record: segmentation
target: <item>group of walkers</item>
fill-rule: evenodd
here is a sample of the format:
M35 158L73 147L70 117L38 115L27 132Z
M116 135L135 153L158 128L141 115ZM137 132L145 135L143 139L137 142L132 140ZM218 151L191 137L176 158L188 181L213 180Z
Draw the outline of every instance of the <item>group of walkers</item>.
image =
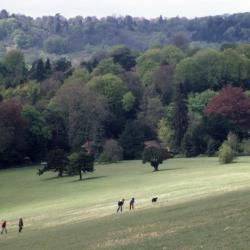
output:
M7 233L7 221L5 221L7 220L3 221L1 227L2 227L1 234L5 233L6 235ZM18 231L20 234L22 230L24 225L23 220L24 219L20 218L18 224Z
M117 214L120 210L121 213L123 211L123 207L125 200L124 198L118 201L118 203ZM3 221L1 227L2 227L1 234L5 233L6 235L7 233L7 221L5 221L7 220ZM20 218L18 224L18 231L20 234L23 229L24 223L23 224L23 220L24 219ZM135 200L134 196L133 199L132 197L129 203L129 210L133 210L134 208Z
M124 197L123 199L119 200L118 203L117 214L119 211L122 212L124 203L125 201ZM129 204L129 208L130 210L134 209L135 200L134 196L133 199L132 197Z

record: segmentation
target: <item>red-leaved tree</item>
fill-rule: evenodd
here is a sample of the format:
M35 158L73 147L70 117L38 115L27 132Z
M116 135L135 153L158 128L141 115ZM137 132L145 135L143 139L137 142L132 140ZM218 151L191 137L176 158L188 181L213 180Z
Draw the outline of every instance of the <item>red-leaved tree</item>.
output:
M219 93L219 94L212 98L209 102L203 112L207 115L214 114L218 114L223 116L230 120L231 122L240 127L244 129L250 129L250 97L247 97L244 93L242 88L238 87L234 87L230 85L226 85Z

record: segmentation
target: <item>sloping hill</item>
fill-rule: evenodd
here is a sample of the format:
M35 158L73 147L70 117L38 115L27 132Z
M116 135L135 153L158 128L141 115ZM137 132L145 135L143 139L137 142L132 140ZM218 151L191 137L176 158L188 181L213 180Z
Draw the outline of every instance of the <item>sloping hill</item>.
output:
M169 160L161 167L162 171L153 174L150 167L143 166L140 162L134 161L96 167L96 172L81 182L74 177L54 178L53 174L45 175L41 178L35 175L35 168L15 169L0 172L1 194L1 204L0 211L1 219L8 219L9 231L8 235L1 235L0 247L4 249L147 249L249 249L250 232L248 220L250 215L249 204L250 182L249 157L238 158L238 163L227 165L219 165L216 158L177 159ZM122 197L126 199L124 214L116 214L116 201ZM23 217L25 225L23 233L18 235L16 223L19 217ZM136 211L128 212L128 201L133 195L136 199ZM154 196L159 196L159 202L152 205L150 199Z

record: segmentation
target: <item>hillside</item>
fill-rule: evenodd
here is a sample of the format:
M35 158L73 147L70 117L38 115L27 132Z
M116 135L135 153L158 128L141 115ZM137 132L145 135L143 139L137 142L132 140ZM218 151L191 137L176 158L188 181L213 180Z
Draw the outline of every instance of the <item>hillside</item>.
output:
M151 168L143 165L138 161L124 162L120 164L102 165L97 165L95 173L87 175L83 181L77 181L74 177L56 178L54 173L50 173L40 177L35 175L36 167L6 170L1 172L0 181L5 191L0 197L6 202L1 203L0 211L1 217L8 220L8 234L1 236L0 247L6 249L62 249L87 249L153 249L215 249L248 249L249 235L248 219L249 215L249 192L250 188L249 175L249 157L241 157L238 162L226 166L217 164L217 158L176 159L170 160L163 164L158 173L152 173ZM126 200L123 214L116 214L116 202L123 196ZM24 219L25 228L22 234L17 234L17 220L21 215ZM128 201L133 195L136 200L135 211L128 211ZM159 196L159 202L151 205L152 196Z
M80 58L85 58L97 51L103 50L118 44L123 44L134 50L143 50L154 47L170 44L174 44L180 47L185 47L189 42L196 46L216 46L216 43L227 43L250 42L250 13L246 13L230 15L213 16L191 19L181 17L169 18L159 17L154 19L138 18L129 16L121 17L111 16L99 19L95 17L83 17L79 16L67 19L59 14L52 16L46 16L35 18L19 14L10 14L5 10L0 11L0 56L4 54L6 50L13 47L22 49L25 53L29 63L40 57L56 57L59 55L66 55L79 62Z

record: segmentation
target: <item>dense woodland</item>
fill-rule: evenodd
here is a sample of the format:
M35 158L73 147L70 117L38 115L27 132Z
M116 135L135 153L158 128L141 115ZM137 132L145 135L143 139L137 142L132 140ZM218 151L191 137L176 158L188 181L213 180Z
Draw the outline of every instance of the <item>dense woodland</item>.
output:
M122 46L115 47L101 54L97 53L89 61L83 61L79 67L72 67L72 63L63 57L55 61L38 59L28 66L22 52L18 50L11 50L4 57L0 64L0 163L2 168L22 163L43 161L52 150L62 150L66 152L74 152L79 150L83 144L88 141L93 144L96 150L96 160L104 162L125 159L141 159L145 141L158 140L165 144L175 155L196 156L201 154L215 155L224 140L241 141L241 153L249 154L250 104L250 44L244 44L239 45L222 46L220 50L206 48L193 50L188 48L182 49L169 45L139 53Z
M189 20L183 18L146 20L127 17L122 18L109 17L101 19L77 17L67 20L59 15L34 19L19 15L10 15L3 10L0 14L0 34L1 44L11 44L17 42L20 37L29 43L16 43L15 47L4 52L0 64L0 168L46 160L48 156L56 155L64 166L65 154L78 152L84 144L90 143L95 152L95 161L106 162L135 159L141 159L146 141L157 141L163 144L175 155L191 157L204 154L211 156L218 152L232 150L240 154L249 154L250 148L249 132L250 128L250 44L232 42L249 40L250 13L219 17L211 17ZM123 42L129 46L119 45L97 51L88 58L83 56L77 66L64 55L58 58L42 56L31 63L27 62L24 49L34 47L47 50L48 40L59 41L61 38L70 43L69 47L71 51L83 49L83 44L105 44L109 46ZM219 48L205 48L195 47L189 42L196 39L202 41L220 42L227 41L232 43L222 43ZM147 38L157 31L165 36L160 46L145 50L141 50L151 46ZM225 33L235 28L237 32L229 38L225 38ZM75 163L78 156L72 154L72 158ZM87 165L86 169L92 170L93 166ZM61 48L55 42L55 49ZM145 34L144 40L139 36ZM172 40L172 44L166 44Z
M161 16L155 19L137 18L129 16L121 17L111 16L99 19L95 17L83 17L79 16L67 19L59 14L52 16L46 16L35 18L19 14L11 14L4 10L0 11L0 56L3 56L7 49L15 47L22 49L26 56L26 61L32 64L32 61L41 57L45 59L49 55L55 57L59 55L67 55L78 62L84 57L88 57L98 50L106 49L118 44L123 44L133 50L143 50L168 44L174 44L181 48L185 48L188 42L195 46L219 46L220 43L229 43L250 42L250 13L206 17L191 19L178 17L172 18L165 18Z

